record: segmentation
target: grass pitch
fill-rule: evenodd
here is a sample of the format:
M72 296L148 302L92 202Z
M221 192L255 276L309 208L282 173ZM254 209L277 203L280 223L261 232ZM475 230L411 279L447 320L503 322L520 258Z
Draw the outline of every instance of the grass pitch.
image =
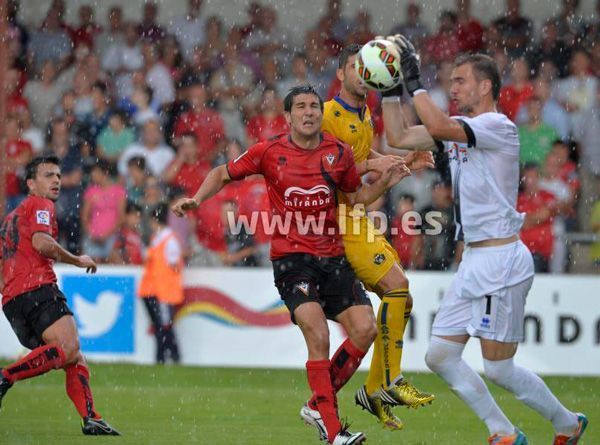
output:
M299 445L319 443L316 431L300 422L298 411L309 394L304 371L197 368L91 364L92 384L98 411L116 428L122 432L123 437L85 437L80 432L78 415L66 395L64 388L64 373L55 371L41 377L17 383L5 397L0 417L0 445L134 444L139 445L165 444L169 445L190 444ZM405 421L405 430L397 432L384 431L371 416L354 405L353 395L366 375L358 373L340 394L340 413L352 422L352 430L365 431L369 444L435 445L439 444L482 445L486 443L487 431L484 426L457 397L453 395L439 378L428 374L408 375L419 388L436 393L437 399L433 405L417 410L396 408L394 412ZM546 378L548 385L569 408L587 413L590 425L580 445L600 445L600 378ZM552 429L550 424L506 392L491 385L493 394L512 421L525 431L533 445L552 444Z

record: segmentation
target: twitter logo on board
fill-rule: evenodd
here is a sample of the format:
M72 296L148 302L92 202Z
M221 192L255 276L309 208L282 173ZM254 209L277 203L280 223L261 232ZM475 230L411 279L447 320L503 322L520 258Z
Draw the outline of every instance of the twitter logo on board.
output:
M112 353L134 353L135 283L133 276L106 276L62 275L62 289L74 314L77 324L80 337L82 352L114 354Z

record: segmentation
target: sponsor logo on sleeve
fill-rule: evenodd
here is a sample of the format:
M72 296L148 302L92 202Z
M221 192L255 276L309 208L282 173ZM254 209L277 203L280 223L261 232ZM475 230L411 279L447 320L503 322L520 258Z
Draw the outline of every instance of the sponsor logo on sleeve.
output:
M46 210L37 210L36 213L36 220L37 224L45 225L50 226L50 212Z

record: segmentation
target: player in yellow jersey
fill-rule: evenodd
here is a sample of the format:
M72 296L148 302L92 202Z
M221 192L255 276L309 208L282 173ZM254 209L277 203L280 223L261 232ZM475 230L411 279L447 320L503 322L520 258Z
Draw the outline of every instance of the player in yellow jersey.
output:
M378 332L369 373L365 384L356 394L356 403L377 417L384 427L394 430L401 429L404 424L390 411L390 406L406 406L415 408L431 402L435 396L418 390L400 373L404 331L412 309L412 298L409 292L409 282L402 268L397 254L382 234L377 233L371 221L362 209L351 209L342 193L339 197L340 209L340 226L346 227L343 239L346 255L358 277L382 299L377 316ZM370 162L376 162L382 155L372 150L373 128L370 112L366 104L367 90L355 72L354 63L361 46L354 44L344 48L340 55L337 76L341 83L341 93L325 104L322 129L351 146L359 171L368 171ZM435 166L431 152L414 151L405 157L406 164L412 171ZM401 121L391 121L383 119L386 128L401 124Z

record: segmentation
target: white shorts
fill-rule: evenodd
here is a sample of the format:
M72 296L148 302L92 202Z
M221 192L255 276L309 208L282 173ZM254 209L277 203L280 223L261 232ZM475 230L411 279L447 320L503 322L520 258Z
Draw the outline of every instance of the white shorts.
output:
M526 298L533 282L533 263L530 252L519 240L517 243L497 247L465 249L465 255L457 273L445 294L432 326L432 335L443 336L467 335L508 343L522 342L524 338L524 315ZM510 258L510 266L506 263Z

